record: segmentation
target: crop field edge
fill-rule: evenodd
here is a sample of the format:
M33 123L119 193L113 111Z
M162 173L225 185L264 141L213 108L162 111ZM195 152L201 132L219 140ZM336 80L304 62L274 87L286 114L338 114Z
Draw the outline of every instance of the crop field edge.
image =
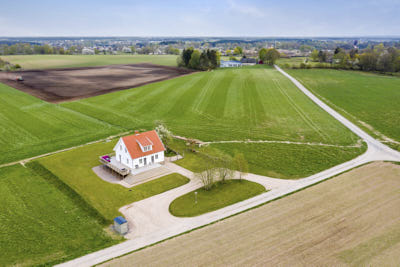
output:
M107 260L103 262L99 263L93 266L99 266L103 264L111 261L142 250L156 245L162 243L166 241L186 234L206 227L217 223L246 212L260 207L270 203L294 194L298 192L300 192L312 187L341 175L366 165L374 163L375 162L368 162L342 172L315 183L299 189L278 197L261 204L239 212L213 222L200 226L179 234L167 238L154 243L124 254Z

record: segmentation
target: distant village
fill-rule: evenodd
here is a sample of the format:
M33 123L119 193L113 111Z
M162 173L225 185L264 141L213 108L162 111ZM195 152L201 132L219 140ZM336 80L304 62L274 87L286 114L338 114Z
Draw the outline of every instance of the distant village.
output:
M103 54L149 54L153 55L180 54L184 48L192 47L201 51L208 49L212 49L217 51L223 56L230 56L234 54L234 48L239 46L243 49L241 54L250 57L257 57L259 50L263 48L274 48L278 50L282 57L308 57L314 49L332 52L338 47L347 50L355 48L363 49L371 45L375 45L383 43L387 46L400 46L399 40L393 39L378 39L376 40L350 39L327 38L323 39L313 38L307 39L273 39L269 38L265 39L234 38L133 38L135 37L127 38L109 38L70 38L66 39L54 38L6 38L0 39L0 55L37 54L82 54L86 55Z

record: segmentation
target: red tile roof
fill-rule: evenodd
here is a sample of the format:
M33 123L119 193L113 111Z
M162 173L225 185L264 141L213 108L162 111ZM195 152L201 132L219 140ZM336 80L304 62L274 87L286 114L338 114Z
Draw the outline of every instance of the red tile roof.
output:
M136 141L140 143L143 147L146 146L153 145L153 144L149 138L147 136L139 134L136 139Z
M132 159L134 159L160 152L166 150L161 140L155 130L145 132L128 136L122 137L122 139ZM152 145L152 150L144 152L141 149L138 143L139 141L142 146Z

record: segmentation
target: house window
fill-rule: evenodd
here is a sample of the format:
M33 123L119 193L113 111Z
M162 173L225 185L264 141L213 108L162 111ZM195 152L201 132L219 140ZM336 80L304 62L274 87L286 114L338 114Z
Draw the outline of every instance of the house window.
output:
M144 152L148 151L147 150L147 146L144 147Z
M127 153L127 149L125 147L125 153Z
M127 159L127 164L129 164L129 159Z
M141 164L142 163L142 159L139 159L139 163Z
M122 152L122 145L120 145L120 149Z
M158 159L158 154L156 154L155 157L155 159Z

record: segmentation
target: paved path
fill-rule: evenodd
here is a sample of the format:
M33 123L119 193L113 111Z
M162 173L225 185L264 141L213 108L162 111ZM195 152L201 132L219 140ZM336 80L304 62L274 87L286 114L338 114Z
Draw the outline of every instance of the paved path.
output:
M275 68L288 78L303 92L318 105L339 121L353 132L359 136L367 143L368 147L367 151L362 155L352 160L336 166L309 177L297 180L290 180L276 179L259 175L249 174L246 179L260 183L271 190L257 196L215 211L191 218L178 218L171 215L168 210L169 204L177 197L200 187L201 183L194 178L193 173L172 163L165 165L172 171L177 172L190 178L191 180L188 184L138 202L133 203L120 209L121 212L126 216L133 227L133 231L126 236L131 239L125 242L84 256L63 264L61 266L90 266L130 252L185 232L219 220L285 195L323 180L353 168L372 161L381 160L400 161L400 153L390 148L376 140L345 118L325 104L316 97L296 80L275 65Z

